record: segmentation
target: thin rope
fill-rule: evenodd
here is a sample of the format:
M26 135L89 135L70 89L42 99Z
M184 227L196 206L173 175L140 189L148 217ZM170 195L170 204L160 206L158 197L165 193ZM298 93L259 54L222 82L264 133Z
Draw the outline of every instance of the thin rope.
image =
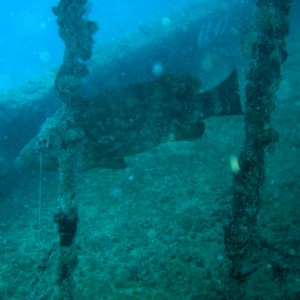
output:
M38 197L38 249L40 253L40 244L41 226L41 212L42 194L42 151L40 151L39 154L39 180Z

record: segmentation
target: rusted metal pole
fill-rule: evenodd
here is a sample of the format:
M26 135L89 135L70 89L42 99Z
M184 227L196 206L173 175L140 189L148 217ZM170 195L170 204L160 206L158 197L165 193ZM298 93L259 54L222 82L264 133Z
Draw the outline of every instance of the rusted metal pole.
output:
M60 240L60 252L58 265L57 284L56 295L57 299L73 299L74 283L72 274L77 264L77 257L74 245L78 222L78 217L77 206L75 200L75 179L77 168L78 145L80 142L80 112L81 102L80 91L82 78L88 74L88 70L85 62L92 57L93 35L97 30L97 24L86 19L86 0L60 0L59 4L53 8L53 12L57 17L57 23L59 27L59 35L64 40L65 46L65 50L63 62L56 76L55 87L59 94L60 99L64 104L64 119L65 121L59 129L53 146L57 150L60 174L60 190L59 209L54 218L55 223L57 223Z
M232 188L233 194L231 206L232 216L230 222L224 227L224 239L227 257L229 261L229 279L235 282L237 287L241 287L243 282L257 270L256 258L259 245L259 239L257 233L257 215L262 204L261 190L265 177L265 152L278 138L278 133L272 128L271 116L275 106L275 99L281 78L281 64L288 58L285 39L289 32L288 16L292 4L292 0L256 0L256 13L255 17L256 39L252 46L252 61L250 67L246 89L245 134L245 143L238 159L239 169L234 175ZM236 299L240 299L244 292L241 288L240 293L235 291Z

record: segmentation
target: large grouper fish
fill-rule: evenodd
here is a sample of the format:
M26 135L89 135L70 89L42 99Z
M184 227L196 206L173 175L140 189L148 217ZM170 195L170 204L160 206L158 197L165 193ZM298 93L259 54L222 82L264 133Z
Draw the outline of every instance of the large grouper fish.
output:
M129 85L125 87L106 90L92 97L81 99L80 114L75 112L78 128L67 125L69 121L69 115L65 113L63 107L52 117L45 122L38 135L25 146L17 159L19 165L32 168L38 165L38 151L42 147L44 152L43 165L46 169L54 169L58 167L59 150L64 146L56 144L73 141L78 143L79 160L79 169L85 170L97 167L120 169L126 167L125 157L149 150L161 143L168 141L194 140L201 137L205 131L204 119L215 116L237 115L242 114L239 91L237 71L235 69L225 80L215 87L205 92L200 92L200 83L198 79L192 76L184 74L172 74L160 77L155 80Z

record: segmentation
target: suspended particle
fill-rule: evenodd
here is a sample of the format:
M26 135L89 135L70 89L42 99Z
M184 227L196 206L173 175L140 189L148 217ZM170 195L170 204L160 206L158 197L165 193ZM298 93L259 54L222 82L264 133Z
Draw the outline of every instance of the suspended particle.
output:
M171 23L171 20L168 18L166 17L161 20L163 26L165 27L169 27Z
M234 174L235 174L239 173L241 169L240 168L239 162L237 157L233 155L231 156L230 156L229 160L231 169Z
M43 51L41 52L40 52L39 56L39 60L44 63L48 62L50 59L50 53L47 51Z
M153 64L152 69L152 74L158 77L159 76L163 73L164 69L164 66L161 64L163 63L157 62Z

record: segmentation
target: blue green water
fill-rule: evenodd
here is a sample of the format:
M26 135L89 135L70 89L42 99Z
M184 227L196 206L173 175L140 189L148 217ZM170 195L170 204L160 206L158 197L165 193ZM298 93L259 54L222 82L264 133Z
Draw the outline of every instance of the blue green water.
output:
M205 120L205 133L199 139L176 141L173 135L161 137L162 143L144 152L125 157L126 169L96 168L75 173L75 198L79 216L78 230L73 247L79 259L69 286L74 299L154 299L168 300L237 299L236 293L237 287L228 285L228 261L224 243L224 225L228 224L231 216L232 157L237 157L242 149L245 137L243 115L214 117ZM51 117L62 105L53 87L55 75L63 57L64 46L57 33L57 26L50 7L57 5L57 1L14 1L0 4L1 27L0 108L0 299L58 299L58 284L59 238L53 217L60 205L60 170L47 170L46 157L36 152L26 158L37 163L20 165L18 158L22 150L39 132L47 118ZM97 22L100 29L95 37L94 56L89 64L91 75L85 84L85 93L93 94L108 86L115 89L161 76L170 65L176 70L195 70L189 65L195 52L193 45L199 46L199 79L203 82L202 91L220 83L236 65L238 71L243 109L245 105L244 89L249 59L249 44L254 37L250 27L255 3L239 0L225 1L140 1L90 1L89 18ZM266 155L266 180L261 190L262 202L257 221L257 230L262 239L261 246L253 261L258 267L239 287L244 299L284 299L293 300L300 299L300 255L299 168L300 136L299 123L300 101L300 34L298 28L299 2L295 1L290 18L290 34L287 40L288 60L282 67L282 78L271 122L279 134L279 142ZM196 2L203 7L203 25L196 28L198 41L186 39L188 46L183 49L175 46L159 52L165 54L150 62L143 58L153 54L141 43L151 40L152 29L159 42L152 49L163 49L166 39L159 39L159 29L170 30L189 5ZM126 62L124 73L115 72L124 67L113 64L122 60L123 53L136 55L123 58ZM180 103L173 109L180 115ZM185 28L176 36L182 38ZM96 128L104 126L99 119ZM113 140L113 133L104 138ZM133 46L144 51L131 50ZM224 298L224 289L230 297Z

